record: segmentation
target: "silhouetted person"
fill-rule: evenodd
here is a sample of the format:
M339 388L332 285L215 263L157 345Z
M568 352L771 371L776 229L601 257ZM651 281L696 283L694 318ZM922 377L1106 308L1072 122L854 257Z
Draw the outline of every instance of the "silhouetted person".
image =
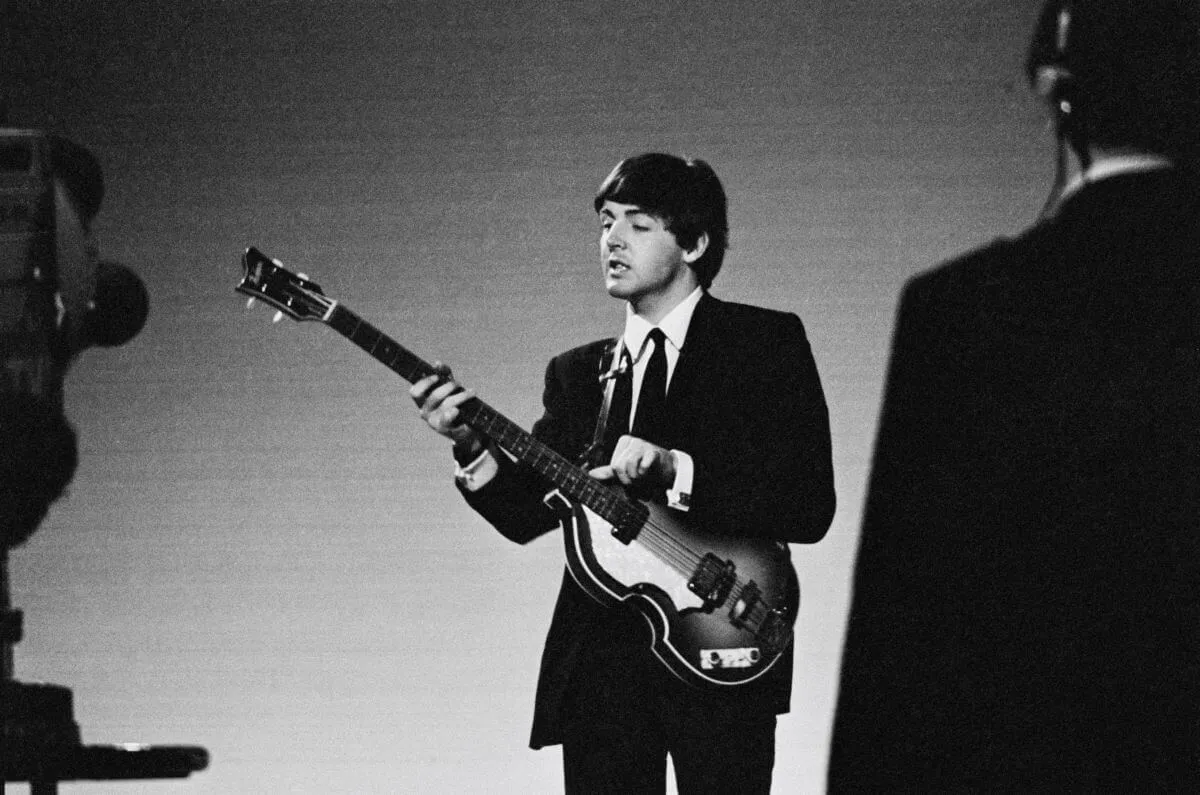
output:
M1178 0L1048 2L1036 26L1028 64L1030 83L1050 104L1060 140L1060 178L1043 219L1016 239L1002 240L911 280L901 298L864 516L827 784L830 792L1186 792L1200 791L1200 191L1194 168L1200 61L1197 3Z

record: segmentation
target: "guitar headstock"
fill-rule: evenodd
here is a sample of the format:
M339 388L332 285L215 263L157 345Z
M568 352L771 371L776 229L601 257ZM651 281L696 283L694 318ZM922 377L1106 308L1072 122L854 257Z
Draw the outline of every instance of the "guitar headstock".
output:
M270 259L254 247L249 247L242 257L244 273L243 278L235 289L239 292L265 302L296 321L313 320L322 321L327 320L337 302L325 296L318 285L305 277L288 271L277 261Z

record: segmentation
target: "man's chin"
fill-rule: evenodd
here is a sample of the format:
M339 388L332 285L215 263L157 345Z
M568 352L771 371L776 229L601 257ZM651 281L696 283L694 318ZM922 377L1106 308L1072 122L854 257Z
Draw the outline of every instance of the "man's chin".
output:
M628 300L634 292L630 285L627 285L619 281L611 280L606 280L605 289L611 297L624 300Z

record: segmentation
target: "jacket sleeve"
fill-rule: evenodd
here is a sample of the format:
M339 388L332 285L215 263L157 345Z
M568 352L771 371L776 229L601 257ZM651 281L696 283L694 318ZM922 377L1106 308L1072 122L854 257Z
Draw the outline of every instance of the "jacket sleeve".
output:
M470 506L507 538L523 545L558 527L559 515L546 506L542 499L554 486L527 466L516 461L503 452L498 455L498 472L492 480L476 491L470 491L459 485L459 489ZM564 354L551 361L546 368L543 395L544 415L533 425L532 434L541 441L570 460L582 449L570 419L568 391L565 386L572 359L571 354Z

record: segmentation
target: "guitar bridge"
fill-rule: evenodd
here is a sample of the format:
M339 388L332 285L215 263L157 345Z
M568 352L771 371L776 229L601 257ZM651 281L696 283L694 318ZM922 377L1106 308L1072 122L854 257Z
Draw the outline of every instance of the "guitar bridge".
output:
M711 610L724 604L736 579L736 565L731 561L722 561L713 554L708 552L703 558L687 584L688 589L704 601L706 609Z
M740 629L748 629L753 632L756 628L751 625L755 622L756 611L763 603L759 586L751 579L742 589L738 597L734 602L729 612L729 617L732 624Z

